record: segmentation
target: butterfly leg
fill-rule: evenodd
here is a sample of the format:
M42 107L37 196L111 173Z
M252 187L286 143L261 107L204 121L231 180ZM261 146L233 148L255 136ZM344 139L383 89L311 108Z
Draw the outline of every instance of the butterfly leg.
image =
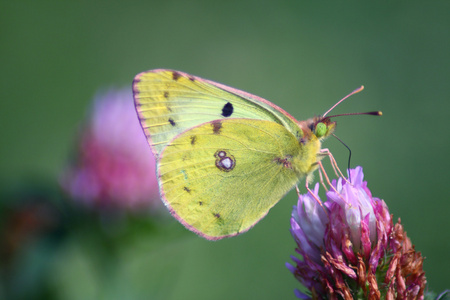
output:
M296 190L298 195L299 198L301 194L299 189L297 185L295 185Z
M319 172L320 175L321 172L320 171L322 171L324 176L327 183L333 191L337 192L337 191L331 183L329 178L324 168L322 163L319 161L318 163L320 167ZM321 180L322 181L323 181L322 177Z
M323 206L322 202L313 192L309 187L309 182L307 177L305 181L305 186L307 190L313 197L321 207L322 209L326 214L328 217L328 212L324 206Z
M323 148L322 150L321 148L320 154L328 156L328 157L333 168L334 172L337 177L339 177L339 175L348 183L350 183L347 179L343 174L340 169L334 157L328 148Z
M322 170L320 169L318 170L319 174L320 182L323 187L326 191L327 193L328 191L328 189L323 179Z
M319 161L318 163L320 167L319 172L320 175L320 171L321 169L323 173L327 183L330 187L346 204L350 205L341 195L332 184L330 181L328 176L324 168L322 163Z
M332 165L334 172L337 177L339 177L338 172L339 170L339 175L340 173L343 178L345 178L337 165L337 163L330 151L326 148L324 148L320 150L320 155L329 157L331 165ZM322 184L326 191L328 191L328 190L323 180L323 177L324 176L327 183L333 191L337 192L333 185L332 185L328 176L325 170L321 161L320 160L317 162L320 168L319 167L319 172L320 180ZM323 175L322 176L322 171L323 173Z

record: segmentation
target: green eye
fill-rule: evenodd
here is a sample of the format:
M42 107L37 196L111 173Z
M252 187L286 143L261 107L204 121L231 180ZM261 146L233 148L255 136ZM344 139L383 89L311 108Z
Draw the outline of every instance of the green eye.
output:
M317 137L321 137L325 135L327 131L327 127L324 123L321 122L317 123L317 124L315 128L315 134Z

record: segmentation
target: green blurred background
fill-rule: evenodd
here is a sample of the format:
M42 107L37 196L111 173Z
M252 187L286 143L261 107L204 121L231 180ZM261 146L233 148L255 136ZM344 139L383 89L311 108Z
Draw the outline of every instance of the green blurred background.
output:
M362 165L373 195L385 199L396 220L400 216L410 239L426 258L424 265L430 289L438 292L449 286L450 248L449 198L444 191L450 180L449 161L450 139L445 131L450 110L450 2L398 1L394 2L330 1L311 2L303 1L82 1L78 2L46 1L0 1L0 138L0 189L4 191L19 187L25 182L44 182L56 186L58 175L72 151L75 135L97 89L130 85L135 73L154 68L172 68L217 81L261 96L277 104L300 120L322 113L343 96L363 83L367 89L342 104L334 113L383 110L383 117L358 116L338 118L337 135L353 150L352 165ZM105 257L102 248L89 246L89 226L44 262L30 254L21 264L26 277L45 269L51 285L61 299L273 299L294 298L293 289L301 287L284 265L294 253L295 244L288 231L291 208L296 202L296 192L290 192L261 222L246 234L217 242L209 242L187 232L177 223L170 221L158 236L142 234L136 239L124 240L113 266L96 263ZM324 145L334 153L342 168L346 167L348 151L335 140L329 138ZM36 267L36 262L46 264L45 268ZM103 271L107 280L99 279ZM172 235L181 237L174 242Z

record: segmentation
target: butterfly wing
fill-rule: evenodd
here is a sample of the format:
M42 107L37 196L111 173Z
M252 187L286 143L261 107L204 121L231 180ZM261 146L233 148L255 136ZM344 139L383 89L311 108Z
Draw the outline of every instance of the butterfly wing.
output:
M162 153L158 170L159 183L164 202L174 216L189 229L208 239L218 239L239 234L248 230L266 214L298 181L304 174L292 167L291 160L301 156L302 149L295 136L280 124L270 121L247 119L226 119L205 123L177 135Z
M270 102L254 95L208 80L177 71L159 69L138 74L133 83L133 92L136 106L142 126L149 142L156 157L160 156L161 152L174 137L188 129L213 120L232 118L246 118L272 121L285 127L296 136L301 136L301 132L294 118L282 109Z

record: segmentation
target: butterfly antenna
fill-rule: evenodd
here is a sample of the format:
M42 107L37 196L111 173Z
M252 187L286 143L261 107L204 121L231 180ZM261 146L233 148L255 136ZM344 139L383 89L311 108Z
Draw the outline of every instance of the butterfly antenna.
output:
M348 163L348 170L350 170L351 161L351 157L352 153L350 148L339 138L333 133L331 134L343 145L347 148L349 152ZM349 180L351 183L350 171L349 173Z
M374 111L370 112L366 112L350 113L338 114L330 116L327 117L329 118L339 117L342 116L359 115L369 115L382 116L382 112L380 111Z
M340 100L335 104L327 111L324 113L322 117L324 117L338 105L346 99L352 95L362 91L364 88L364 86L360 86L360 87L356 89L346 96Z

